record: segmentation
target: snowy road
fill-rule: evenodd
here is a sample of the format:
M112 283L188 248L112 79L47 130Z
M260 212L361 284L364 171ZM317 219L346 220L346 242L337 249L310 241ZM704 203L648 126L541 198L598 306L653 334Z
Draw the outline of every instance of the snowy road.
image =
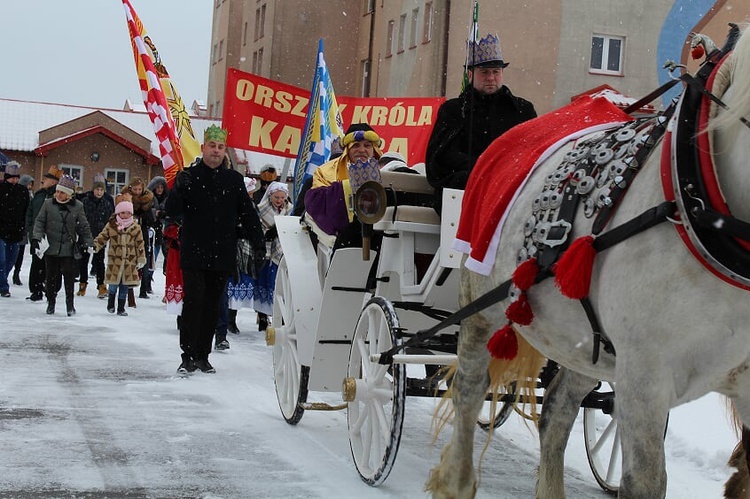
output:
M76 299L77 316L68 319L60 310L53 316L44 315L44 304L25 302L26 287L11 286L12 298L0 298L0 497L172 498L177 497L228 498L426 498L422 488L430 468L437 462L446 434L433 447L430 443L430 421L435 400L408 398L403 438L394 470L383 486L372 489L359 480L349 453L345 412L307 412L297 427L286 425L278 410L271 373L271 353L255 326L255 314L243 309L238 316L241 335L230 335L231 349L211 355L218 374L196 374L184 379L173 375L180 359L174 318L166 314L158 297L140 301L127 318L111 316L92 292ZM717 398L706 398L672 412L667 440L669 485L668 498L719 497L729 470L724 466L733 442ZM536 436L514 415L498 432L485 457L478 498L532 498L538 454ZM587 467L580 422L576 425L567 454L566 486L569 498L605 498ZM313 393L310 399L339 403L338 395ZM475 449L478 456L486 435L478 430ZM157 275L156 290L164 286Z

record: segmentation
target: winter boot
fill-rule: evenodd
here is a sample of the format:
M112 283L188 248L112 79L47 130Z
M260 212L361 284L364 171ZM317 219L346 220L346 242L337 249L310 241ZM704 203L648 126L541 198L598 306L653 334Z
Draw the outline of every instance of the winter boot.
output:
M268 324L268 316L264 313L260 313L259 311L258 316L258 328L259 332L263 332L266 331Z
M55 310L56 297L52 297L47 299L47 305L46 314L50 315L54 314Z
M113 292L112 294L108 294L108 298L107 309L109 313L115 313L115 302L116 296Z
M128 291L128 295L127 299L128 303L128 307L135 308L136 308L136 304L134 292L133 288L129 288Z
M118 299L117 315L120 316L128 316L128 314L125 310L125 299L120 299L119 301Z
M230 332L234 334L239 334L240 332L236 324L237 310L229 309L229 323L228 328L229 332Z
M100 299L103 299L108 297L108 290L106 285L102 284L100 284L97 289L98 289L98 293L97 297Z
M150 298L148 294L147 295L147 291L144 286L141 286L139 296L137 297L144 299L148 299Z
M82 282L80 283L79 284L79 289L77 293L77 296L84 296L87 288L87 283L83 282Z
M66 295L66 307L67 315L70 316L75 315L76 312L74 306L74 297L71 293L71 295Z
M22 283L20 279L20 275L18 270L16 270L13 275L12 281L14 285L22 286Z

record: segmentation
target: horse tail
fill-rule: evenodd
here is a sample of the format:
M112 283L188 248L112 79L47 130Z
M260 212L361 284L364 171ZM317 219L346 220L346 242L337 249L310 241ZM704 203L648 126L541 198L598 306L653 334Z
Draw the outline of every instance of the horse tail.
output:
M724 488L724 497L727 499L745 499L750 498L750 463L747 458L750 445L750 429L744 425L733 402L730 399L729 406L731 423L740 440L734 449L728 462L728 466L737 469L727 481Z
M491 401L490 414L494 417L500 397L509 394L514 396L513 403L517 412L537 425L538 415L535 393L539 374L547 359L530 345L521 335L517 335L518 339L518 353L513 359L500 359L492 357L488 366L489 384L489 392L492 396ZM441 431L453 420L454 410L452 402L453 390L452 379L457 369L456 361L444 371L444 380L448 386L436 408L432 421L431 427L433 435L432 442L434 444ZM491 439L495 421L491 420L487 446ZM526 411L528 405L529 410L527 414Z

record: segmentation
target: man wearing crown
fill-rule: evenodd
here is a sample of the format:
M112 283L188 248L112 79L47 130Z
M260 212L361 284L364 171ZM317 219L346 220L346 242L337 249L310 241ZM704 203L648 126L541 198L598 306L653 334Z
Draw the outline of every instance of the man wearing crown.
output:
M167 217L183 219L180 231L180 267L182 271L184 297L180 325L180 346L182 350L182 360L177 373L186 374L199 370L205 373L216 372L208 359L211 352L219 311L221 294L225 292L228 279L236 270L237 225L241 225L242 231L250 241L257 259L257 267L261 267L265 260L266 243L259 217L246 190L242 174L231 168L226 153L227 131L213 124L204 131L204 142L201 146L202 155L187 169L178 173L172 190L164 204Z
M439 109L434 128L429 140L426 152L426 173L428 181L435 189L435 208L440 213L443 188L464 189L471 171L477 159L494 140L514 126L537 116L532 103L514 95L503 83L503 70L510 64L503 60L498 37L489 34L477 43L469 41L467 61L468 78L470 83L457 98L450 99L443 103Z
M355 218L350 202L352 195L365 176L373 174L379 175L379 167L377 161L381 156L381 138L367 123L355 123L350 126L341 142L344 151L340 156L325 163L314 171L311 189L306 192L304 200L307 213L325 233L337 236L335 248L361 245L361 226ZM358 181L351 182L351 171L356 171Z

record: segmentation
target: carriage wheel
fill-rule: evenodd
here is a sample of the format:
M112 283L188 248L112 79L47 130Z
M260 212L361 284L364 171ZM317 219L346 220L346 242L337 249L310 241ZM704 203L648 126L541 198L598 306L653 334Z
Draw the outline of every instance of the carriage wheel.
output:
M277 398L282 414L287 423L293 425L298 424L304 413L303 403L307 402L309 371L309 366L301 366L298 356L296 334L296 322L294 310L294 303L286 261L282 258L278 268L275 284L273 312L273 326L275 335L273 349L274 380Z
M614 495L618 493L622 471L622 455L620 438L614 406L614 384L603 382L601 387L597 391L602 394L612 397L612 411L606 412L596 408L584 408L583 422L585 446L590 467L598 484L606 491Z
M370 361L369 356L389 350L398 340L395 335L400 325L395 312L386 300L380 297L374 297L364 306L356 326L349 358L347 383L355 390L348 399L347 420L350 446L355 465L362 480L372 486L380 485L386 480L394 464L400 442L403 422L406 391L406 369L404 364L383 365Z
M511 402L498 401L495 407L494 420L492 417L492 405L490 401L485 401L482 409L478 417L477 424L481 429L487 431L491 428L497 429L498 428L507 421L513 411L514 407ZM515 392L509 391L509 395L514 395Z

